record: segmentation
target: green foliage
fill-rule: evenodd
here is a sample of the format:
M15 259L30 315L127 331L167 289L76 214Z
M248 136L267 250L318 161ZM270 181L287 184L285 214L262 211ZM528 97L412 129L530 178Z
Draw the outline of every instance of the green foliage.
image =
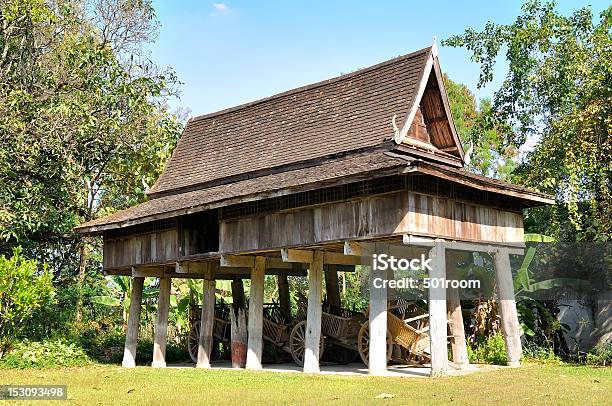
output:
M604 241L609 239L612 226L612 145L610 134L612 127L612 61L612 5L601 12L597 24L589 7L579 9L569 16L560 15L554 2L543 3L531 0L524 4L522 13L512 24L497 24L489 21L481 32L471 29L442 42L446 45L464 47L472 52L472 60L481 65L479 87L491 81L496 60L503 49L509 65L509 72L500 89L495 93L492 106L496 119L511 124L513 131L507 133L506 144L519 148L529 142L535 145L516 172L516 180L533 188L555 194L559 203L549 217L553 221L547 231L570 239Z
M499 365L506 365L506 353L504 340L502 334L498 333L483 340L475 342L468 346L468 356L471 363L487 363Z
M603 345L596 347L587 353L584 359L585 363L588 365L609 366L612 365L612 343L608 343Z
M554 348L545 346L541 346L528 342L523 347L523 358L544 363L561 363L562 359L555 353Z
M0 359L0 368L13 368L17 369L36 368L46 368L76 366L81 366L89 364L92 362L83 349L78 344L61 339L55 339L42 342L33 342L26 340L16 343L11 350Z
M518 150L504 141L511 129L501 121L496 119L489 99L482 99L477 107L477 100L467 86L453 81L444 74L444 80L456 129L463 144L466 149L472 148L471 159L467 167L471 171L482 175L504 179L508 177L516 165L515 160L518 154Z
M23 257L20 250L16 249L11 257L0 256L0 355L19 335L25 329L26 325L32 314L51 301L53 296L53 290L50 273L46 270L46 266L41 270L36 260L29 260Z

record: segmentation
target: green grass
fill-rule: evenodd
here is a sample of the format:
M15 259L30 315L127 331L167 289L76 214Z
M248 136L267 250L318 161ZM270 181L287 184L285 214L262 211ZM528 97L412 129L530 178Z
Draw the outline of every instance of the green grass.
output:
M149 367L138 367L134 369L97 365L79 368L16 370L0 370L0 384L68 384L68 397L71 404L168 404L172 406L186 404L297 404L301 405L326 403L355 405L364 404L522 404L606 404L612 397L612 368L600 368L566 365L545 365L530 363L519 369L505 369L446 378L401 378L353 377L326 375L307 375L296 373L278 373L223 370L169 369L153 369ZM393 394L394 398L374 399L381 393ZM39 401L32 404L43 404Z

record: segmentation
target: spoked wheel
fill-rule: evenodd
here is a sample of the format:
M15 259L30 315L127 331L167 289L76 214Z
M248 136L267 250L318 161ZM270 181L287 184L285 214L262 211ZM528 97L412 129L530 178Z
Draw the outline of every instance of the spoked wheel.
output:
M367 367L369 364L369 345L370 341L369 328L369 322L364 322L358 334L358 339L357 344L359 353L363 362ZM391 334L389 330L387 330L387 363L391 360L393 348L393 344Z
M330 346L326 346L329 355L328 356L330 360L338 364L344 365L353 362L358 356L358 352L338 345L332 345Z
M295 325L290 334L289 342L289 346L291 354L293 358L297 365L302 366L304 365L305 348L306 328L306 321L301 321ZM320 338L319 355L319 360L324 350L324 346L323 337Z
M197 363L198 350L199 346L200 321L199 320L193 324L190 331L188 337L188 350L190 357L194 363Z
M199 349L200 322L199 320L193 324L188 336L188 351L191 358L193 362L197 364L198 353ZM211 361L215 361L220 359L221 357L220 342L214 337L211 350Z

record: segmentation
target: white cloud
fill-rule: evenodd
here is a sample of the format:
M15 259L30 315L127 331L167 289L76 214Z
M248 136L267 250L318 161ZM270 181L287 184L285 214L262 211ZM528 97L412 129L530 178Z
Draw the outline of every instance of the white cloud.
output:
M226 4L222 3L213 3L212 6L218 11L223 12L227 12L229 11L229 7Z

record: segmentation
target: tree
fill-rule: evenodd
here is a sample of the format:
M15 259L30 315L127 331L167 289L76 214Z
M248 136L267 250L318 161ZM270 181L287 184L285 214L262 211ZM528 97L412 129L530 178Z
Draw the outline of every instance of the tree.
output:
M53 298L53 289L50 274L44 266L41 272L38 262L24 258L19 250L15 250L11 258L0 256L0 357L25 328L27 322L32 316L33 312L47 304Z
M71 230L77 224L145 200L145 190L160 173L180 134L181 125L177 117L168 111L166 99L176 93L177 80L172 70L161 70L146 58L141 46L153 39L157 26L154 11L149 0L97 0L78 2L51 2L40 0L7 0L0 3L0 250L7 251L19 245L41 260L49 263L58 283L72 283L76 275L76 317L81 318L84 283L88 267L99 268L99 263L89 263L98 250L96 242L81 238Z
M503 48L509 65L509 71L501 87L494 95L492 107L495 117L510 124L514 131L507 133L506 143L520 149L528 141L536 143L515 173L515 179L529 186L555 195L559 203L548 217L552 222L547 231L566 239L609 241L612 228L612 140L610 136L612 125L612 42L610 34L612 19L612 6L601 12L597 24L589 7L581 8L569 16L563 16L555 8L555 4L529 0L523 7L523 13L512 24L497 24L489 21L481 32L469 28L461 35L454 36L443 42L445 45L465 47L472 52L472 60L481 65L479 87L491 81L496 60Z
M462 143L467 148L472 148L470 163L467 165L467 169L481 175L503 179L507 178L515 167L518 153L517 149L504 143L505 133L511 130L508 126L494 117L489 99L481 99L478 106L475 97L466 85L454 82L444 73L444 79L454 123Z

